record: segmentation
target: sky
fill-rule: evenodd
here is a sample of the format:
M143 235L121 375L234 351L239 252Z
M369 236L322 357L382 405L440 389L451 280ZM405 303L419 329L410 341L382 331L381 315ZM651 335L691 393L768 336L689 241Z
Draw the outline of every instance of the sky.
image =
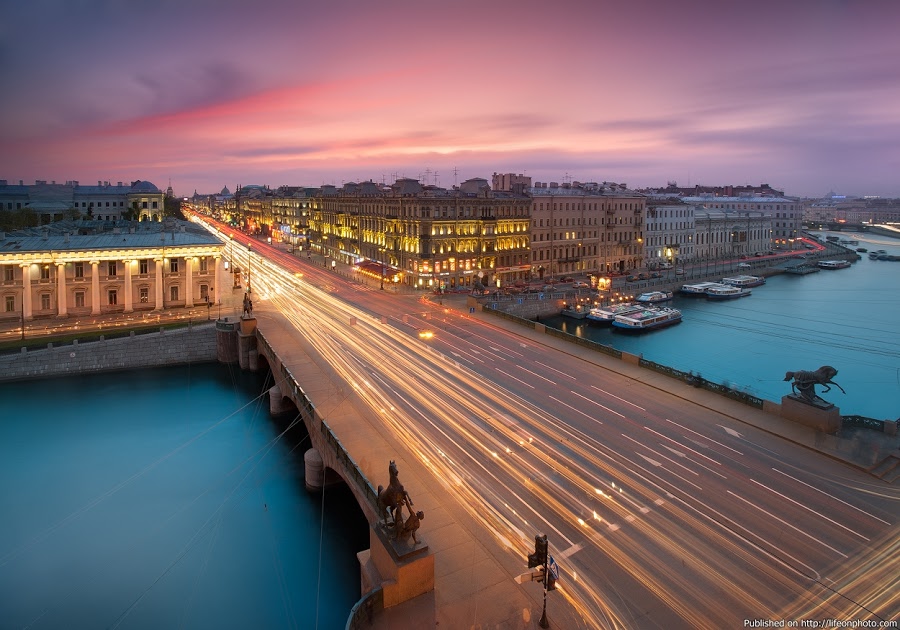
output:
M470 178L512 172L540 181L624 181L630 188L767 183L789 195L819 197L829 194L900 196L900 3L895 0L412 0L253 0L0 0L0 178L9 181L148 181L184 196L252 184L310 186L368 180L391 182L404 176L447 187Z

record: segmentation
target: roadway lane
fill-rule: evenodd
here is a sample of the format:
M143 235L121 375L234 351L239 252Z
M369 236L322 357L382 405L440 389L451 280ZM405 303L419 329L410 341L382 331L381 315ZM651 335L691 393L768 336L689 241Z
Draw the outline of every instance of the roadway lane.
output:
M846 585L856 598L833 597L834 586L842 583L844 568L897 530L897 492L864 493L875 484L851 470L664 392L641 386L625 376L456 313L349 283L330 271L311 267L279 250L254 241L252 269L255 300L267 300L284 312L393 434L410 448L497 542L498 558L513 576L522 570L535 533L548 533L553 555L564 558L561 593L590 627L740 627L744 618L782 618L782 612L812 609L826 616L844 619L855 598L853 618L895 614L894 599L864 578ZM246 248L233 248L241 266L246 265ZM416 334L426 328L437 332L427 343ZM896 547L887 546L887 561L896 560Z

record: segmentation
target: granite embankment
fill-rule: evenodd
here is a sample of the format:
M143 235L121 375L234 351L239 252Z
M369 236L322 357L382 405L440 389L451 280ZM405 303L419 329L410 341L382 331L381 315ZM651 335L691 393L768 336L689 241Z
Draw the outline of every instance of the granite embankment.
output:
M19 352L0 355L0 381L12 381L33 378L43 378L78 373L85 373L135 369L217 361L216 330L214 322L177 329L169 329L112 339L96 338L89 340L69 342L63 345L48 344L46 348L29 350L24 348Z

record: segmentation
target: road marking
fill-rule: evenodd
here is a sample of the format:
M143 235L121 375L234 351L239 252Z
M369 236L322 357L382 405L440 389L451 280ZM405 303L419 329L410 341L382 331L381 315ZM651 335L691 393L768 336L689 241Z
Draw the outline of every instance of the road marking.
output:
M848 556L806 532L798 528L759 506L744 498L728 489L727 493L755 508L759 511L785 526L786 526L829 549L846 559Z
M735 437L743 439L743 435L737 431L731 428L723 426L724 425L716 425L721 427L725 432L733 437Z
M605 410L622 418L627 419L626 416L606 406L599 403L594 400L574 391L571 391L572 394L581 398L590 403L598 406Z
M515 377L508 373L498 369L497 371L507 376L512 379L521 383L533 389L535 389L536 388L532 385L522 380Z
M860 508L846 502L824 491L798 479L778 469L773 467L772 470L789 478L795 481L827 496L880 522L886 525L890 525L892 524Z
M689 460L692 463L699 466L704 469L718 476L723 479L727 479L726 476L708 467L703 465L702 463ZM660 446L670 451L678 456L682 458L688 459L687 455L665 444L660 443Z
M635 407L643 411L646 411L646 409L626 399L622 398L607 391L602 389L595 386L591 386L592 388L620 401Z
M804 505L793 499L768 487L754 479L750 479L750 481L799 506L811 512L817 516L842 528L858 536L868 542L870 539L847 527L817 512L808 506Z
M558 374L569 378L575 380L578 378L571 373L564 372L546 364L539 362L535 362L535 364L552 371Z
M737 450L719 442L694 430L689 428L674 421L670 419L666 418L666 421L694 434L702 438L714 443L740 455L743 455L743 453Z
M698 456L708 460L713 463L717 465L721 465L721 463L691 448L681 444L675 440L656 431L647 426L643 427L649 431L659 436L664 439L668 440L684 448Z
M519 368L527 372L533 376L541 379L553 385L558 385L555 382L528 369L521 365L518 365Z
M577 543L572 545L567 549L556 554L556 558L559 560L563 560L569 557L579 551L584 547L583 543Z
M573 407L567 403L559 399L552 396L549 396L550 399L555 401L564 406L577 413L579 413L589 419L599 424L603 424L603 422L588 414L584 412Z

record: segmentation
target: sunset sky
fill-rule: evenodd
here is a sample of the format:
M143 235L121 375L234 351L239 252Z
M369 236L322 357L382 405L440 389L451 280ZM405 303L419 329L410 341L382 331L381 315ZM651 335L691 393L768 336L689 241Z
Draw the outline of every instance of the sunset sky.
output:
M35 179L88 182L144 179L185 196L243 184L304 185L413 177L444 185L497 172L525 173L537 181L615 181L638 187L666 185L769 184L791 195L820 197L829 192L900 197L900 3L895 0L676 0L443 1L104 0L0 0L0 74L2 78L0 179L33 183Z

